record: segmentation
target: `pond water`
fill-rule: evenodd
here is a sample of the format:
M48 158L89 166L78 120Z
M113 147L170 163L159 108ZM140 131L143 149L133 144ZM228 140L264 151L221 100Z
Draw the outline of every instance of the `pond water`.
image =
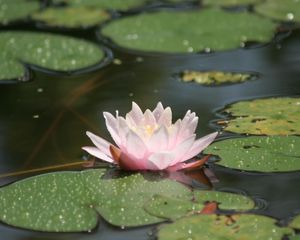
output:
M0 173L4 174L12 172L68 164L64 167L16 176L0 176L0 184L4 185L29 176L49 171L71 169L82 169L81 165L74 166L71 164L82 161L86 156L80 146L91 145L85 134L86 129L96 133L110 140L102 115L103 111L113 112L117 109L123 114L129 111L132 101L138 102L142 109L153 108L159 100L166 106L171 106L175 119L183 116L188 109L195 111L199 117L197 136L202 136L214 131L211 121L217 118L216 111L228 104L241 100L273 96L299 96L300 84L300 33L299 29L268 44L215 53L201 54L155 54L138 52L122 49L112 44L107 44L117 61L110 60L103 67L99 67L76 74L65 75L48 72L37 68L33 70L32 80L27 82L0 85L0 99L2 103L0 110ZM256 212L285 221L300 211L300 194L298 188L300 177L299 172L279 173L248 173L211 165L209 166L220 182L213 184L214 189L241 192L254 198L260 207ZM43 240L94 239L154 239L155 226L142 227L123 230L109 225L102 219L98 227L90 233L45 233L19 229L0 223L0 232L4 239L18 240L35 239ZM211 87L203 86L192 83L182 83L175 76L186 69L201 70L217 70L243 72L253 72L258 74L258 79L239 84ZM92 41L99 42L92 30L86 31L68 32L76 36L84 36ZM13 26L13 29L33 29L30 25ZM195 187L203 187L197 183Z

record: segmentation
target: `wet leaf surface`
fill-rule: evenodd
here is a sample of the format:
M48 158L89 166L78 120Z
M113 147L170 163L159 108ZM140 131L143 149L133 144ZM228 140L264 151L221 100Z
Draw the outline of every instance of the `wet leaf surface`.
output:
M154 181L148 181L140 174L136 174L115 179L101 179L105 171L100 169L77 172L59 172L36 176L14 183L0 189L0 215L1 221L11 225L23 228L43 231L66 232L89 231L97 226L98 218L97 211L105 220L114 225L121 227L147 225L165 220L151 215L144 211L143 206L154 194L163 194L167 196L186 200L191 198L191 191L187 188L177 182L168 180Z
M228 119L226 123L224 130L237 133L246 133L260 135L266 134L267 135L285 135L300 134L300 98L268 98L264 99L259 99L247 101L243 101L235 103L224 109L224 112L228 113L234 118Z
M46 33L23 32L19 31L2 31L0 34L0 48L3 49L0 54L0 79L5 80L26 78L26 68L22 63L33 65L50 70L66 72L78 70L93 66L99 63L104 59L105 55L102 49L98 46L90 42L65 36Z
M297 215L297 217L296 215L290 223L289 226L293 228L300 229L300 215Z
M58 27L75 28L84 28L94 26L103 22L109 19L110 15L105 11L98 8L80 7L66 7L64 8L48 8L43 11L35 13L31 16L33 20L44 22L43 23L48 26Z
M36 11L40 8L40 4L39 1L33 0L23 1L25 0L0 0L0 23L4 25L5 25L11 22L19 20L24 20L32 13Z
M267 19L251 14L244 12L228 12L218 9L206 9L201 11L187 11L146 13L116 20L103 27L102 32L103 35L110 38L118 45L122 47L142 51L148 51L168 53L181 53L205 51L214 51L231 49L240 47L244 42L248 41L267 42L271 40L275 32L276 24Z
M218 208L222 210L232 210L241 211L250 210L254 208L255 208L255 204L253 200L249 197L233 193L226 192L212 191L195 191L194 193L194 197L196 201L206 202L210 202L213 201L218 203Z
M255 11L264 16L272 18L277 20L291 22L300 22L300 2L297 0L267 0L262 2L262 3L255 6Z
M284 235L289 235L293 234L293 230L285 227L280 227L276 224L276 220L272 218L263 216L249 214L225 216L220 216L212 214L213 215L196 215L180 219L171 224L165 224L159 229L158 236L158 240L177 239L187 239L200 240L207 239L212 240L219 239L217 240L231 239L256 240L266 239L281 240Z
M213 85L228 84L239 83L244 82L251 79L251 74L244 73L240 73L216 71L188 71L188 70L183 72L181 77L182 81L186 82L190 82L193 81L200 84L205 85Z
M152 215L159 217L173 220L189 215L200 213L207 202L217 202L219 209L226 210L234 210L241 211L253 209L256 206L252 199L248 198L248 197L232 193L213 191L204 191L194 191L193 201L190 201L172 198L161 195L156 195L150 202L145 205L145 210Z
M220 160L216 164L231 168L249 171L270 172L276 172L295 171L300 170L300 163L299 159L300 155L300 137L292 136L251 136L253 137L235 138L227 139L213 143L204 152L219 156Z
M230 7L232 6L245 5L254 4L259 2L262 0L203 0L203 4L205 5L222 6Z
M64 3L68 4L72 6L81 6L98 7L104 9L121 10L125 11L131 8L135 8L141 6L148 1L144 0L125 0L127 1L121 0L53 0L54 3Z

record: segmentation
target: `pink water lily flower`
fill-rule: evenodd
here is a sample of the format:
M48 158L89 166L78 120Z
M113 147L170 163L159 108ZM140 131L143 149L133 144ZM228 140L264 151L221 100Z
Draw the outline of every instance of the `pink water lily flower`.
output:
M83 149L93 156L108 162L119 165L122 169L131 170L178 170L197 165L197 163L184 163L198 154L210 144L217 136L217 132L208 135L196 140L196 136L195 132L198 122L198 118L194 112L188 111L182 120L178 119L173 125L171 107L164 108L160 101L153 111L147 110L143 113L138 105L133 102L131 111L127 113L125 118L120 116L116 112L116 117L107 112L103 113L106 123L107 128L116 144L116 146L102 138L88 131L87 134L96 147L83 147Z

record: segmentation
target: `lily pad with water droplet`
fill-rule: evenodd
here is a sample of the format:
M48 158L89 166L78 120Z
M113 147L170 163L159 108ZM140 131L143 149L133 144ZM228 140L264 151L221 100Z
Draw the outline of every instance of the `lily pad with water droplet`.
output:
M300 1L296 0L267 0L262 2L262 3L255 6L255 11L262 15L278 20L282 21L293 22L300 22Z
M235 138L231 138L216 142L210 145L204 152L219 156L220 160L216 164L231 168L249 171L270 172L283 172L300 170L300 137L294 136L251 136L253 137Z
M147 2L147 0L53 0L54 3L65 3L71 6L82 6L95 7L105 9L119 10L124 11L141 6Z
M10 225L28 229L43 231L64 232L87 231L92 229L97 225L98 219L98 213L111 224L119 226L137 226L155 223L164 221L164 219L153 216L144 211L143 206L154 194L163 194L167 196L186 200L191 198L191 191L182 185L174 181L169 180L153 181L148 181L140 174L134 174L129 176L113 179L102 179L105 170L98 169L79 172L60 172L41 175L29 178L4 187L0 189L0 220Z
M224 112L228 113L234 118L228 119L225 126L224 130L237 133L244 133L260 135L285 135L300 134L300 98L269 98L265 99L259 99L248 101L243 101L235 103L224 109Z
M240 47L243 42L248 41L267 42L271 40L275 32L276 24L269 20L246 12L229 12L219 9L207 9L203 10L183 11L164 11L152 13L144 13L129 17L125 17L111 22L103 27L102 34L111 39L118 45L122 47L142 51L146 51L168 53L186 53L190 52L227 50Z
M205 85L212 85L231 84L244 82L251 79L253 77L251 74L245 73L226 72L218 71L189 71L187 70L182 73L181 77L182 81L186 82L190 82L193 81L200 84Z
M36 11L40 8L40 4L39 1L33 0L26 0L28 1L20 0L0 0L0 23L5 25L11 22L24 19L30 15L32 13Z
M300 215L296 215L298 216L295 216L293 220L290 222L289 226L293 228L300 229Z
M262 0L204 0L202 1L204 5L221 6L229 7L243 5L248 5L257 3L261 1Z
M162 218L174 220L188 215L197 214L202 210L206 202L217 202L219 209L226 210L234 210L241 211L250 210L255 208L255 204L252 199L242 195L231 193L226 192L210 191L194 191L193 201L189 200L176 199L168 197L161 195L155 195L144 207L146 211L152 215Z
M71 28L85 28L97 25L109 19L110 15L105 11L98 8L80 7L66 7L62 8L48 8L43 11L32 14L32 19L43 22L46 26L62 27Z
M201 240L205 239L214 240L228 239L233 240L237 239L250 240L259 240L264 239L281 240L284 235L293 235L293 230L289 228L276 225L276 220L269 217L250 214L223 216L213 214L211 215L195 215L183 218L180 219L171 224L166 224L159 228L158 235L158 240L167 240L172 239L177 240L186 239Z
M27 71L24 64L32 65L54 71L67 72L78 70L99 64L105 57L104 51L98 46L90 42L83 40L65 36L55 34L17 31L2 31L0 34L0 47L2 50L0 54L0 80L23 79Z

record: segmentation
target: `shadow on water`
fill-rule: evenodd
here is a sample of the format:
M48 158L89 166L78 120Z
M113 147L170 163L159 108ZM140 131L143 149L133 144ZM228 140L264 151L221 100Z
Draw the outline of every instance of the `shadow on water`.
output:
M174 118L182 117L188 109L195 111L200 118L197 132L199 136L215 131L209 127L209 122L215 118L214 110L232 102L244 99L272 96L288 96L299 95L300 83L299 78L300 52L300 31L298 30L279 43L274 43L260 47L207 54L177 55L154 55L135 53L117 48L113 50L115 58L120 60L121 64L111 63L103 68L77 75L60 76L34 70L33 80L25 83L0 85L0 100L2 104L0 111L0 172L3 173L82 161L84 153L80 146L91 145L84 132L88 129L110 140L101 113L105 111L113 112L118 109L121 115L128 111L133 100L143 108L154 108L158 100L172 107ZM280 218L285 218L300 210L298 184L300 180L299 173L265 174L248 174L217 167L213 169L220 181L215 189L232 188L244 191L251 196L264 199L267 203L266 207L258 212ZM0 225L0 232L7 239L25 240L30 239L49 240L88 239L150 239L153 226L126 230L115 228L101 221L100 226L91 233L81 233L59 234L35 232L13 228L3 224ZM261 77L257 80L229 86L207 87L191 83L183 83L172 76L176 73L187 69L200 70L211 69L233 71L249 71L258 72ZM17 180L21 177L0 178L1 185Z

